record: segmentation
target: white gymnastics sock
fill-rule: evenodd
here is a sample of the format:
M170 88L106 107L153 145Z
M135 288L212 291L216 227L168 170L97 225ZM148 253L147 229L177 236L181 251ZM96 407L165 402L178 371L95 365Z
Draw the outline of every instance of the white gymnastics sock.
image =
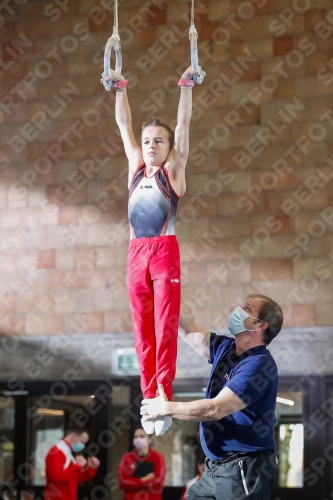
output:
M155 420L155 432L156 436L161 436L167 431L168 431L172 424L172 417L168 416L165 416Z
M141 424L143 429L146 433L146 434L151 435L154 433L155 429L155 420L147 421L145 421L141 420Z

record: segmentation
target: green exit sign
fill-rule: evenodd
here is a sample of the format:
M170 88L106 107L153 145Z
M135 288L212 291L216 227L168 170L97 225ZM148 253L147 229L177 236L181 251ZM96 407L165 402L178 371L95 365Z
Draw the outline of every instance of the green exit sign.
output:
M138 360L134 348L126 348L122 349L117 349L117 374L131 374L136 375L140 374Z

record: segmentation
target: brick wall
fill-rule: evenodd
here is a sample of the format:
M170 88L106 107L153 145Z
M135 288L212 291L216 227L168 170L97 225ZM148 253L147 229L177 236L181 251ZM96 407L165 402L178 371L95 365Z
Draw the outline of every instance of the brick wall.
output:
M199 33L199 56L208 77L193 92L194 103L190 155L187 167L187 193L180 202L177 228L182 260L183 298L192 308L199 323L216 328L225 328L230 306L239 303L248 293L265 293L283 304L286 326L332 325L333 217L333 0L204 0L197 3L196 25ZM126 288L126 255L128 242L126 161L114 118L114 93L105 91L99 82L105 42L112 32L114 6L110 0L65 0L59 1L13 0L0 5L0 239L1 243L0 328L3 333L24 334L132 331ZM128 92L137 136L143 119L154 113L174 124L179 94L176 82L189 61L188 1L119 0L119 21L123 50L123 71L130 81Z

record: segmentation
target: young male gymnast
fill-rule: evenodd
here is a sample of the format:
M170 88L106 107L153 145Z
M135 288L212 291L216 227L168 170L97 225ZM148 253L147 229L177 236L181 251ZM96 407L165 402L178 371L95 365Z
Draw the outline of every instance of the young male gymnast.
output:
M151 399L158 396L158 384L163 384L167 399L172 400L172 385L176 371L177 343L180 302L180 260L178 243L175 234L175 222L178 200L186 191L185 171L189 150L189 129L192 111L192 98L193 76L199 73L189 67L183 74L179 81L180 93L176 128L174 133L160 118L154 117L142 125L141 148L137 143L132 127L132 119L126 90L127 82L121 74L112 71L109 79L102 75L105 82L113 80L116 91L115 118L120 131L129 165L129 197L128 214L130 226L130 236L128 260L127 285L132 317L135 347L140 367L142 392L145 399ZM166 416L154 421L142 422L145 432L151 434L162 435L169 429L172 423L171 417Z

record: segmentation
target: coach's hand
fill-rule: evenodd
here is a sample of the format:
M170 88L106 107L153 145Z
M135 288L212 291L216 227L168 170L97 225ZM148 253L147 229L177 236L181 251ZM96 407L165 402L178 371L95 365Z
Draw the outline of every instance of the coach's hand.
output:
M165 394L164 389L161 383L158 387L159 393L160 394L157 398L149 399L143 399L142 404L140 411L143 421L147 421L155 419L161 417L168 415L168 400Z

